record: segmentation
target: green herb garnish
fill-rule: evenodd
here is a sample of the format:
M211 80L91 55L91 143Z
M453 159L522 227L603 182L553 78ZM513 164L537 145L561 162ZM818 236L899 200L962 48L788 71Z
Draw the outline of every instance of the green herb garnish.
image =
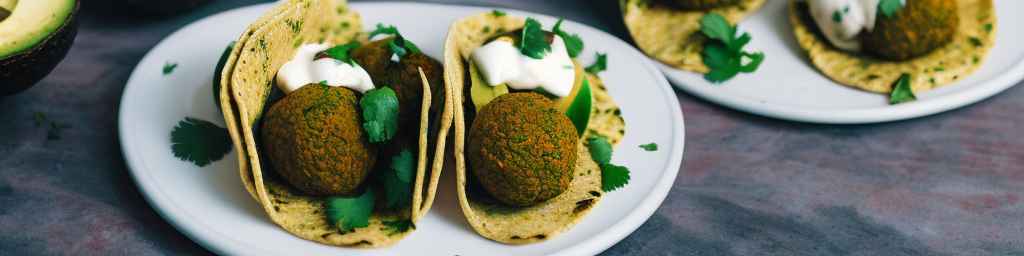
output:
M910 85L910 75L905 73L900 76L898 80L894 83L892 91L890 95L890 104L898 104L916 100L916 96L914 94Z
M842 23L843 13L838 10L836 10L833 12L832 19L833 21L837 23Z
M363 194L357 197L330 197L326 199L326 214L329 222L335 226L343 233L350 232L356 228L361 228L369 226L369 218L374 207L374 195L372 189L368 189Z
M407 149L403 149L400 153L392 157L390 168L381 174L381 182L383 183L385 200L386 207L390 209L400 209L405 206L409 205L411 200L412 190L411 186L415 168L416 168L413 154Z
M163 67L162 72L164 76L171 74L178 66L178 64L176 63L168 62L167 61Z
M550 45L546 40L546 36L540 23L536 20L528 17L523 28L522 27L522 32L519 49L522 54L535 59L542 59L551 49Z
M658 144L652 142L647 144L640 145L638 146L646 151L657 151L658 149Z
M506 12L500 10L494 9L496 10L492 10L491 14L496 17L500 17L508 15L506 13Z
M388 141L392 139L397 130L398 124L398 117L399 103L395 92L387 86L381 86L381 87L367 91L360 100L360 104L364 121L363 127L367 134L370 142L380 144Z
M582 51L584 47L584 44L581 38L576 34L571 34L565 31L561 30L561 25L564 19L559 19L553 28L553 32L561 37L566 47L568 53L571 58L577 57Z
M421 53L420 49L413 43L403 37L397 28L392 25L385 26L379 22L376 26L377 28L369 34L369 38L372 38L378 35L391 35L396 37L388 43L388 47L391 52L399 57L400 59L410 53Z
M975 37L969 37L968 40L971 44L971 45L975 47L979 47L983 45L983 43L979 38Z
M897 12L903 8L904 4L903 0L880 0L878 7L881 14L888 18L891 18L895 16Z
M180 159L192 162L200 167L207 165L224 157L231 149L231 141L227 130L207 121L191 117L186 117L175 126L170 135L172 153Z
M350 54L350 51L361 46L360 43L354 41L349 43L335 46L322 52L317 58L329 57L342 62L347 63L351 65L357 65L354 60Z
M713 83L720 83L728 80L740 73L751 73L755 71L764 59L764 54L760 52L752 53L743 51L743 47L750 42L752 38L749 34L745 33L737 37L737 32L736 27L729 24L721 15L715 13L711 13L701 17L701 29L702 33L712 40L705 43L702 55L704 64L708 66L711 70L705 75L705 79ZM749 59L748 64L743 64L743 59Z
M585 71L592 74L597 74L607 69L607 55L603 53L597 53L595 62L585 68Z
M612 147L605 137L599 136L593 136L587 140L587 145L592 158L599 166L602 172L602 190L606 192L610 192L622 187L627 184L630 179L630 173L628 168L610 163L612 152Z
M412 221L408 219L404 219L405 220L382 221L382 223L386 232L388 236L401 233L408 231L410 229L416 229L415 225Z

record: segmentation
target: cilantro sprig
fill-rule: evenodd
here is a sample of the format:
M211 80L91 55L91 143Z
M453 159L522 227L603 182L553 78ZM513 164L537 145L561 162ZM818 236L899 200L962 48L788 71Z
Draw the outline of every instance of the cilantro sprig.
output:
M597 74L607 69L607 54L601 53L596 53L596 58L595 62L585 68L586 72L593 74Z
M519 49L522 54L531 58L538 59L542 59L547 53L551 51L551 45L547 42L545 33L542 29L542 25L536 20L532 18L527 18L524 26L522 29Z
M338 45L328 49L318 54L316 58L318 59L323 58L331 58L347 63L351 65L357 65L355 61L350 54L351 50L355 49L361 46L360 43L354 41L349 43L345 44Z
M369 38L372 38L378 35L391 35L396 37L388 43L388 49L394 54L398 56L399 60L408 54L413 53L421 53L420 49L412 42L404 38L396 27L392 25L385 25L381 23L378 23L375 30L369 33Z
M167 75L171 74L178 66L178 64L176 63L170 62L166 62L162 69L162 74L166 76Z
M384 143L392 139L397 130L398 124L398 117L399 103L395 91L386 86L381 87L367 91L360 100L360 105L362 109L363 125L364 130L367 132L370 142L380 144Z
M646 151L650 151L649 152L658 150L658 144L653 142L651 143L639 145L639 147Z
M401 233L408 231L410 229L416 229L415 224L411 220L407 219L401 219L403 220L383 221L385 230L388 236Z
M599 136L593 136L588 139L587 144L589 150L592 158L599 166L602 172L602 190L606 192L610 192L623 187L630 181L630 172L628 168L610 163L612 152L612 147L605 137Z
M890 104L894 105L912 101L916 100L916 96L914 94L910 85L910 78L911 78L909 74L903 73L893 85L893 88L890 94Z
M192 162L198 166L202 167L222 158L231 150L231 141L227 130L207 121L191 117L186 117L175 126L170 135L172 153L180 159Z
M744 46L750 42L752 38L747 32L737 36L737 28L729 24L723 16L715 13L711 13L702 17L700 22L701 32L711 40L706 42L702 53L703 61L711 70L705 75L705 79L713 83L720 83L728 80L741 73L751 73L757 70L765 57L763 53L759 52L752 53L743 50ZM744 59L748 61L744 65Z
M326 214L328 221L339 229L343 233L350 232L356 228L361 228L369 226L369 218L374 207L375 196L372 189L368 189L362 195L355 197L330 197L326 199Z
M878 8L881 14L888 18L894 17L898 11L904 7L904 0L881 0L878 5Z
M561 29L561 25L564 19L559 19L554 26L552 32L561 37L566 47L566 49L570 57L573 58L577 57L582 51L584 47L584 44L581 38L576 34L572 34Z
M388 209L399 209L410 204L412 192L411 184L414 176L415 162L413 154L407 149L403 149L400 153L392 157L392 161L389 169L382 173L380 178L384 188L385 204Z

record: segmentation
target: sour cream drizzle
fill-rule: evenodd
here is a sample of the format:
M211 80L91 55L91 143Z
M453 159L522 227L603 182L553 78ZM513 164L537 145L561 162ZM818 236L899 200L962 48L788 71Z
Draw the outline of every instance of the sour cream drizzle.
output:
M318 53L332 47L327 44L304 44L298 48L294 57L282 66L278 71L276 81L279 88L287 94L305 85L325 81L328 86L342 86L363 93L375 87L368 73L358 64L350 64L331 58L314 59Z
M551 51L538 60L522 54L516 46L509 40L498 39L486 44L474 50L471 56L488 85L495 86L505 83L511 88L521 90L532 90L538 88L558 97L565 97L571 93L575 79L575 73L574 64L561 37L555 35L551 45Z
M880 0L807 0L811 15L823 34L835 47L846 50L853 51L860 51L861 47L860 43L856 36L862 32L873 30L878 13L878 7Z

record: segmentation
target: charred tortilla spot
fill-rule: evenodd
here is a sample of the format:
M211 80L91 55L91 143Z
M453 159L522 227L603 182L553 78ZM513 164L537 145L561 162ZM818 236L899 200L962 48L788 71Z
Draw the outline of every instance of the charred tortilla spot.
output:
M594 202L594 201L595 200L593 198L582 200L576 203L576 206L573 211L573 214L578 214L592 207Z

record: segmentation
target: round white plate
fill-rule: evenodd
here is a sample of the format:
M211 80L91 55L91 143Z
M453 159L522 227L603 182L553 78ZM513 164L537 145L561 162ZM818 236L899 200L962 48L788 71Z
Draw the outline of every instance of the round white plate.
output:
M190 238L216 253L236 255L487 255L594 254L606 249L639 227L659 206L671 188L681 164L684 141L683 117L674 93L656 66L627 44L612 36L593 28L573 22L566 22L563 28L580 34L587 44L582 62L591 63L595 52L609 53L609 70L601 74L614 98L621 106L627 125L627 137L616 149L613 161L633 169L631 183L623 189L608 194L585 219L570 231L549 241L523 246L509 246L493 242L476 235L467 224L458 207L454 184L454 171L448 170L444 173L435 204L429 214L417 224L417 230L393 247L367 250L331 247L293 237L269 221L241 185L234 151L211 165L201 168L174 157L170 150L169 134L174 125L188 115L223 125L223 119L213 105L210 87L214 66L226 44L237 37L249 23L271 6L266 4L229 11L200 20L172 34L148 53L136 68L126 86L120 107L119 129L122 148L131 173L145 197L162 216ZM436 58L442 55L442 42L449 24L458 18L492 9L443 5L400 3L356 3L351 6L364 17L364 29L369 29L379 22L395 25L428 54ZM552 17L509 10L510 15L533 16L549 27L557 21ZM160 71L167 62L179 64L174 73L165 76ZM637 145L656 142L661 148L655 152L642 151Z
M675 86L689 93L724 106L755 114L787 120L821 123L869 123L901 120L929 115L957 108L982 100L1013 86L1024 78L1024 34L1019 27L1024 24L1024 16L1019 13L1024 7L1024 1L1014 0L995 0L998 21L996 45L990 52L982 67L966 79L918 95L918 101L896 105L888 105L888 95L865 92L837 84L820 73L810 64L805 53L796 43L788 17L787 0L771 0L760 10L739 25L739 30L749 32L754 38L748 46L766 53L766 59L755 73L740 75L724 84L715 85L708 82L699 74L678 70L658 64Z

